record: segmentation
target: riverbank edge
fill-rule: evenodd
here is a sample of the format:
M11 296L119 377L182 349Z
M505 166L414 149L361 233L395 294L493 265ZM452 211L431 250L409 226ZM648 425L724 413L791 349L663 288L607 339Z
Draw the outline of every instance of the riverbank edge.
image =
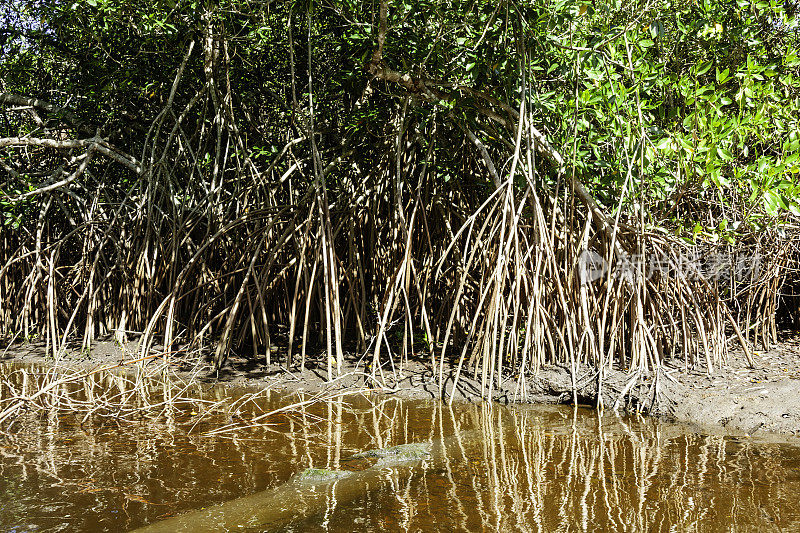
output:
M536 373L521 380L518 376L507 376L492 385L491 400L505 404L572 404L576 397L578 404L597 407L600 400L604 409L625 414L643 414L695 427L698 431L765 438L776 436L800 438L800 333L783 334L780 342L766 351L756 351L756 368L749 368L743 353L734 349L729 350L726 363L709 375L704 369L693 368L681 359L668 360L655 371L634 373L605 368L602 373L583 364L574 369L555 366L545 366ZM305 369L291 372L274 363L266 365L264 360L232 356L223 370L217 373L205 368L185 364L175 369L179 377L253 390L269 388L293 392L318 393L361 389L366 394L385 394L407 399L440 399L458 401L484 401L484 382L463 370L456 388L452 387L457 368L448 366L443 369L444 395L439 386L438 369L434 373L430 362L415 360L394 368L387 366L365 374L359 360L352 358L344 362L340 376L328 381L325 360L310 357ZM73 368L89 370L133 360L138 352L135 342L122 346L110 341L100 341L89 351L69 351L60 364ZM31 364L53 365L52 358L47 356L43 343L26 343L6 346L0 352L0 360Z

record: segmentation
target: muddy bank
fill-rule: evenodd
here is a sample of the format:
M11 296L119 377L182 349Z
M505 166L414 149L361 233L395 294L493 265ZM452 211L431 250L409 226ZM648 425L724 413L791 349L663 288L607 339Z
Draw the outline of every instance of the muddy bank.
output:
M671 416L677 420L717 425L734 430L743 431L750 435L766 432L800 436L800 334L783 337L779 344L769 350L756 352L755 357L756 368L748 368L742 352L733 352L730 356L729 364L717 370L710 376L704 373L680 368L673 375L676 381L671 387L676 400Z
M492 384L491 399L503 403L572 403L576 397L579 404L596 405L600 401L605 409L615 409L621 412L648 414L668 420L696 425L699 429L744 435L780 434L800 437L800 334L787 334L771 350L755 352L756 368L749 368L743 353L731 349L727 363L710 375L703 370L688 368L682 359L670 360L655 372L632 374L618 370L606 370L601 374L589 367L568 368L549 366L542 368L537 375L521 381L518 376L504 376L500 383ZM462 371L457 387L453 387L456 368L450 365L444 369L444 391L439 388L438 372L432 371L430 361L410 361L402 366L390 366L365 372L363 361L354 357L345 362L341 376L328 383L324 357L310 357L305 368L288 371L280 365L250 358L232 357L221 372L212 371L211 366L199 360L184 360L177 374L209 383L221 382L231 386L261 389L266 387L301 392L335 391L358 388L367 393L389 394L404 398L436 398L460 401L480 401L484 384L469 371ZM66 356L62 364L82 368L93 368L129 361L138 356L136 342L121 347L109 341L97 343L90 353L75 351ZM41 343L28 343L9 346L0 351L0 359L28 363L51 363Z

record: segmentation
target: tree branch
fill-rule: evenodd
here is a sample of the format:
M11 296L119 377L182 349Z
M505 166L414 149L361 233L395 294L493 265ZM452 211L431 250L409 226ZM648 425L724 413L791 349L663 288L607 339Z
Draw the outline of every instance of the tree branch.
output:
M371 74L376 75L379 63L381 62L387 29L388 4L388 0L381 0L379 10L379 29L377 39L377 46L373 53L370 63L368 65L368 69Z
M69 184L78 178L83 174L91 160L98 145L95 143L90 146L83 158L83 160L75 171L66 178L60 181L44 186L38 188L10 199L14 202L28 197L41 194L55 190Z
M27 137L16 137L0 138L0 148L13 147L21 147L30 146L57 149L87 149L93 146L100 153L116 162L121 164L138 174L141 173L141 166L135 158L115 148L102 138L96 136L92 138L86 139L61 140Z
M455 120L451 112L450 116L463 132L464 131L468 138L476 147L479 151L485 163L495 185L495 188L500 188L502 181L497 172L496 168L486 147L480 139L466 126Z
M48 113L60 113L65 120L72 125L77 127L83 125L83 122L72 112L61 107L55 105L47 101L4 92L0 92L0 104L7 105L26 106L42 110Z

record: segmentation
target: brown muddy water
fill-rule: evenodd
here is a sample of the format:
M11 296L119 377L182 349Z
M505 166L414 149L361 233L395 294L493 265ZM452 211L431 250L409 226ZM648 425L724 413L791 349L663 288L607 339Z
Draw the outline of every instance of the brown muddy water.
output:
M800 531L800 447L796 444L697 432L684 426L565 407L458 404L451 407L436 401L409 401L381 395L358 395L302 406L267 418L269 425L213 436L207 432L238 420L220 404L211 413L197 407L169 408L153 418L127 420L79 414L30 413L19 417L8 433L0 435L0 531L128 531L185 512L279 487L305 468L350 469L376 467L348 457L371 449L447 438L451 444L443 458L381 469L380 476L344 496L333 482L322 489L323 506L307 513L296 508L296 518L278 531L541 531ZM249 407L252 415L297 402L299 396L267 391ZM191 393L208 400L241 396L242 391L206 386Z

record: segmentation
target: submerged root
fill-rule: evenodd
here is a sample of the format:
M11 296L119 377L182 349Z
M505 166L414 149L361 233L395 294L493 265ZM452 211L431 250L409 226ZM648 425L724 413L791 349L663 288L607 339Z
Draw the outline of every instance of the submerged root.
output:
M332 470L316 468L308 468L295 475L294 479L303 482L320 482L331 481L342 478L351 474L353 472L340 470Z
M405 462L422 460L431 456L431 450L432 446L430 442L411 443L380 449L370 450L353 455L348 460L368 458L379 458L373 467L378 468L394 465ZM302 482L310 482L315 483L332 481L352 475L357 472L348 470L334 470L318 468L308 468L295 475L293 479Z
M351 456L351 459L368 458L372 457L381 459L379 464L388 464L399 461L418 460L430 456L431 452L431 443L409 443L388 448L372 450L367 451Z

